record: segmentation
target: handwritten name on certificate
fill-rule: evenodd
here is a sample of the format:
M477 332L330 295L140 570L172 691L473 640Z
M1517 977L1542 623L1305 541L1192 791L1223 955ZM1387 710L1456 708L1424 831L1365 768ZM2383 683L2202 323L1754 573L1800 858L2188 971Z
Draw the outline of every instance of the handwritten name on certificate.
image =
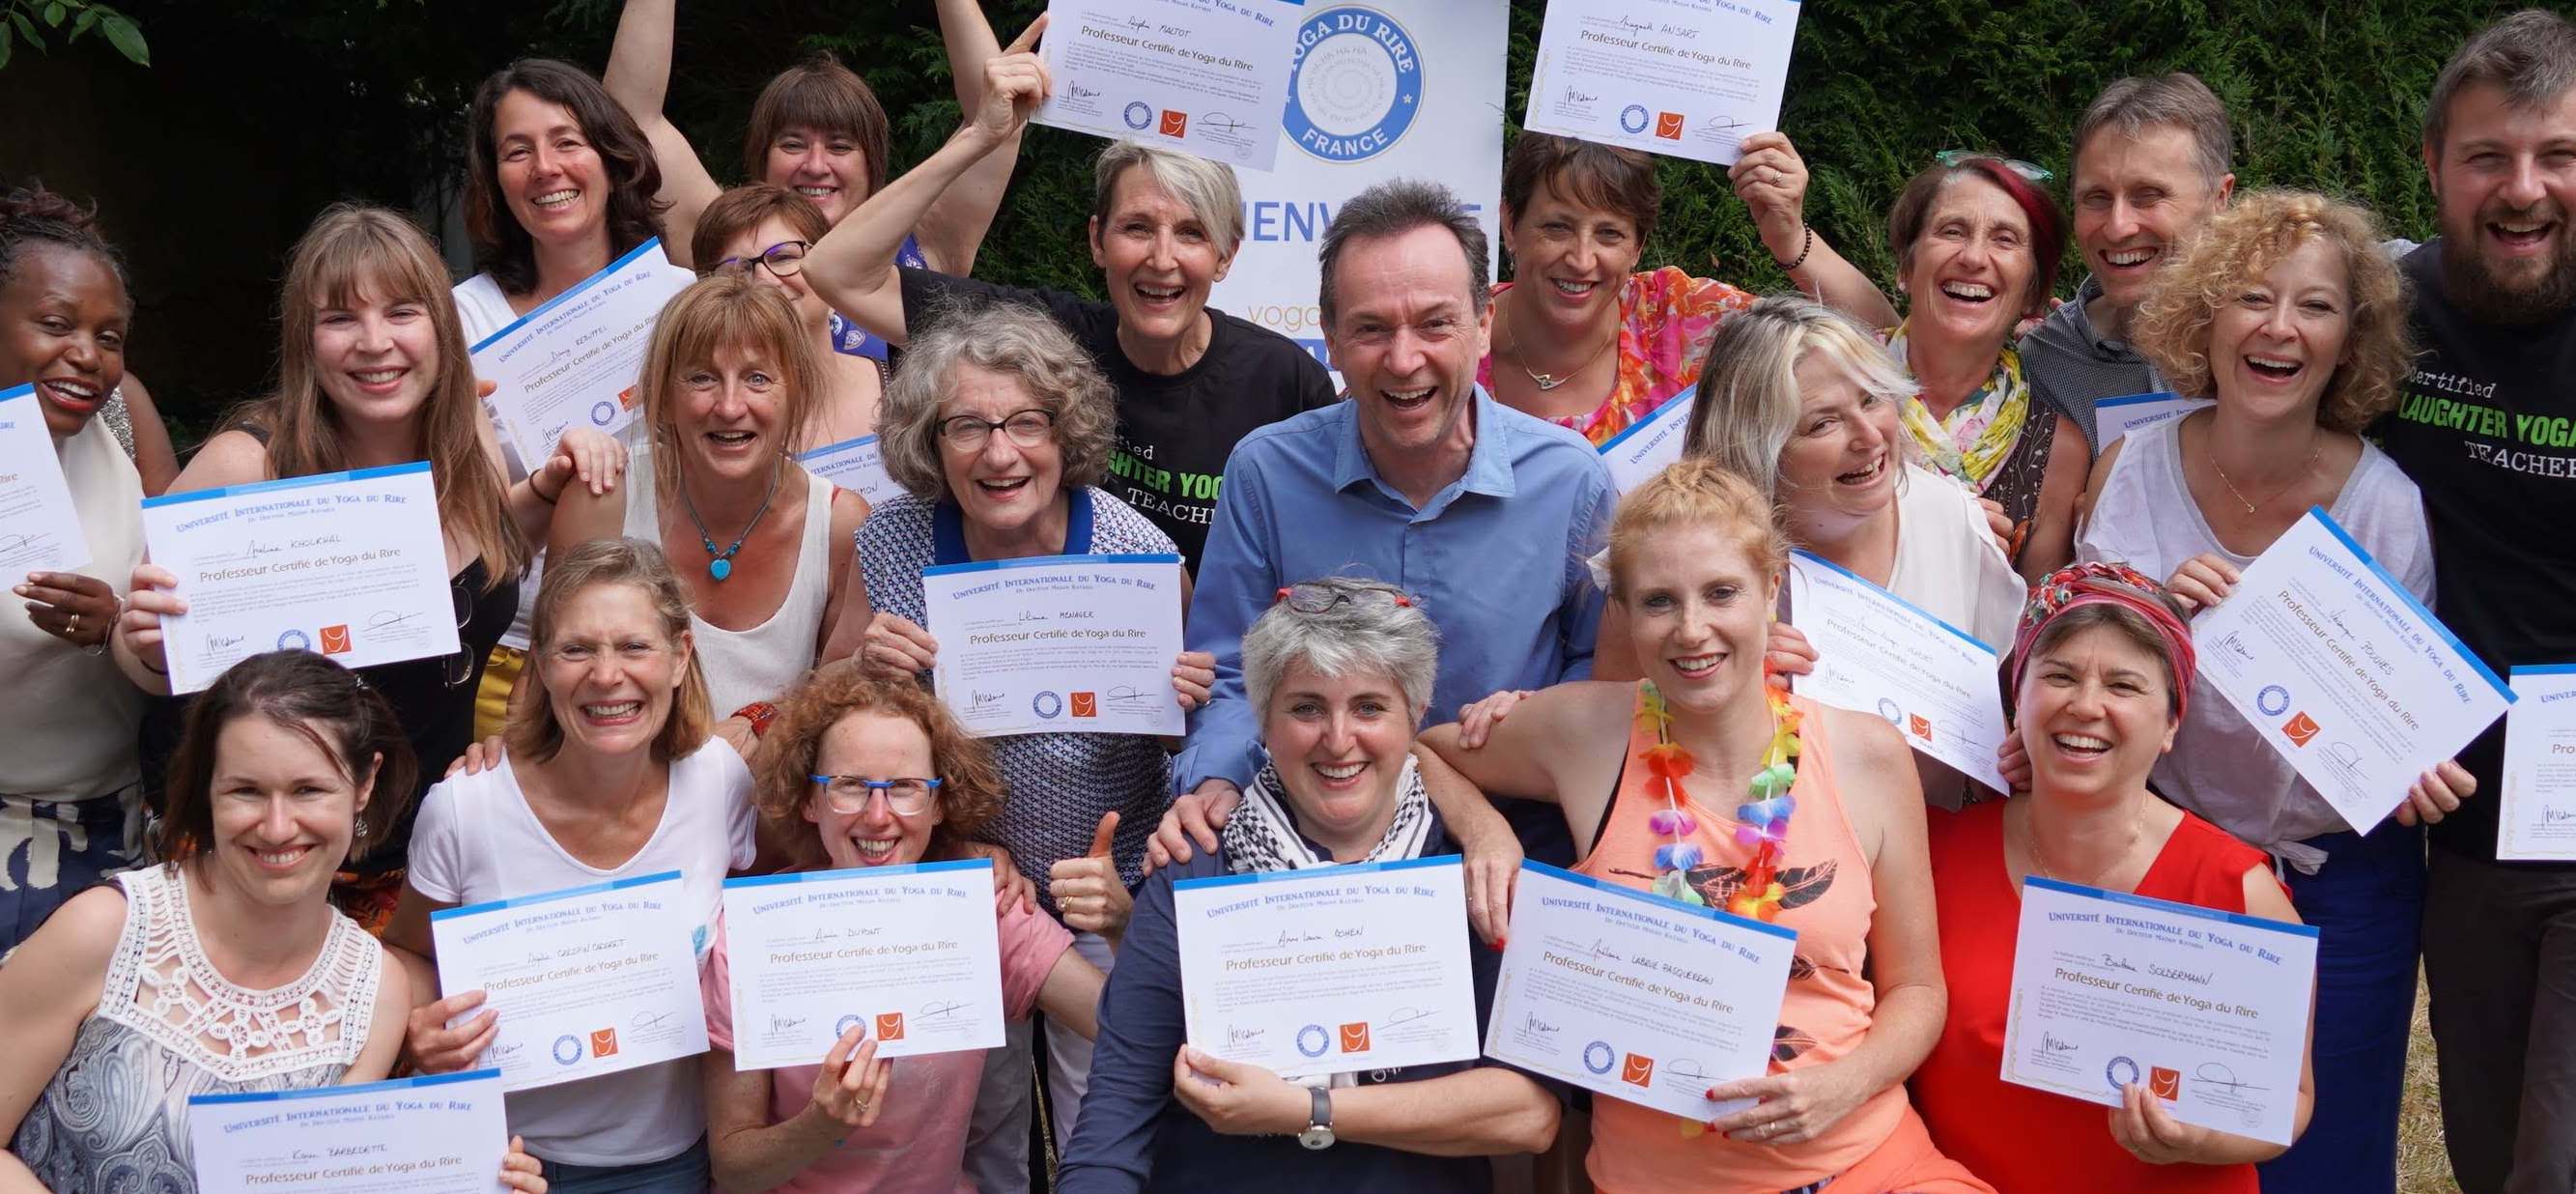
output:
M1485 1055L1595 1091L1699 1122L1730 1112L1750 1102L1712 1103L1705 1094L1713 1082L1763 1075L1767 1067L1795 948L1796 932L1525 861L1514 895L1509 935L1487 1028Z
M980 859L736 878L725 882L724 897L737 1071L817 1064L850 1027L863 1027L883 1058L996 1047L1005 1041L991 862Z
M32 570L75 570L90 562L89 544L82 529L60 464L59 453L43 417L41 403L32 384L0 390L0 573L19 574Z
M937 691L972 734L986 736L1039 732L1181 734L1186 723L1170 674L1182 646L1181 557L1171 554L1038 557L925 568L923 585L930 630L939 643L934 673Z
M2097 455L2132 432L2174 420L2215 404L2211 400L2182 398L2171 392L2147 393L2101 399L2094 404L2099 445Z
M580 425L618 436L640 416L638 380L656 320L668 300L696 280L691 271L670 264L657 237L639 246L600 271L473 346L472 359L477 378L497 385L487 400L496 424L511 440L521 460L533 466L548 458L566 430Z
M1776 129L1800 4L1795 0L1577 0L1549 0L1524 122L1529 129L1729 166L1739 158L1739 141L1751 133Z
M1461 1061L1477 1056L1477 1021L1469 966L1462 866L1458 856L1184 880L1173 884L1187 1039L1208 1053L1294 1076Z
M348 1086L190 1096L188 1114L196 1187L200 1194L332 1194L359 1189L374 1194L492 1194L509 1144L499 1071L488 1069Z
M871 435L821 447L799 455L797 459L809 473L858 494L873 506L899 495L904 491L893 482L885 467L878 436Z
M1674 398L1601 445L1599 450L1617 491L1623 494L1639 486L1681 458L1695 399L1687 393Z
M2228 599L2196 615L2192 627L2203 679L2242 714L2356 832L2367 832L2399 804L2419 774L2456 754L2512 704L2512 691L2321 509L2313 508L2248 567Z
M2312 1008L2317 929L2071 884L2034 876L2025 880L2000 1078L2010 1082L2116 1108L2126 1084L2140 1084L2185 1123L2282 1144L2289 1144Z
M510 1092L590 1078L704 1052L708 1049L691 918L681 912L681 872L669 872L437 911L430 917L441 987L451 993L480 989L499 1018L498 1036L479 1064L497 1068Z
M1136 139L1252 170L1269 171L1274 164L1297 46L1300 6L1293 0L1051 0L1043 53L1055 91L1033 116L1034 122L1115 139Z
M149 559L174 573L189 613L163 619L173 692L204 690L234 663L253 654L282 649L314 650L352 668L448 655L459 651L458 624L430 465L414 463L172 494L144 500L141 512Z
M2499 861L2576 861L2576 664L2512 667L2509 683L2517 699L2507 719L2499 811L2500 828L2496 851Z
M1995 760L2006 733L1995 649L1864 579L1809 552L1793 552L1790 573L1792 622L1817 649L1816 670L1793 683L1800 693L1825 704L1886 717L1914 749L1997 791L2007 790Z

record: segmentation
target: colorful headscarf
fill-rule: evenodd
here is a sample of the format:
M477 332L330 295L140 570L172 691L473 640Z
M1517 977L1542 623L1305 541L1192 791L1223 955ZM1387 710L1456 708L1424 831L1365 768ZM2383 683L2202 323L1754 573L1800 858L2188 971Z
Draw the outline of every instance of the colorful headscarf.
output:
M2145 619L2164 641L2175 690L2174 701L2177 723L2187 712L2188 699L2197 671L2196 650L2189 630L2168 603L2163 585L2120 563L2087 562L2062 568L2036 583L2019 621L2005 679L2006 709L2017 709L2018 690L2030 651L2046 627L2067 612L2086 605L2112 604L2131 610Z

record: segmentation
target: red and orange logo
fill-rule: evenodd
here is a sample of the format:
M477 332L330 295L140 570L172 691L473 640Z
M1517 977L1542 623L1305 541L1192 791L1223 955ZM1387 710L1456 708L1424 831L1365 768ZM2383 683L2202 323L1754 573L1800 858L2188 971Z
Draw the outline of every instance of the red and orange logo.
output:
M2179 1097L2179 1084L2180 1076L2178 1070L2161 1067L2152 1067L2150 1071L2149 1091L2156 1098L2167 1101L2177 1101Z
M1685 120L1681 114L1669 112L1658 112L1655 132L1655 136L1661 139L1676 140L1681 139Z
M2291 740L2294 746L2305 747L2320 731L2320 727L2306 712L2302 711L2293 715L2281 728L2282 733Z
M1172 110L1163 110L1160 115L1159 132L1164 135L1177 138L1185 135L1187 126L1187 115L1181 112Z
M1365 1022L1359 1022L1340 1025L1340 1051L1344 1053L1365 1052L1371 1048L1369 1025Z
M905 1026L903 1013L898 1012L878 1014L875 1018L876 1036L882 1042L902 1040L905 1036Z
M1933 724L1922 715L1908 713L1908 730L1915 737L1928 742L1933 739Z
M1096 718L1098 714L1098 705L1096 692L1077 691L1070 694L1070 715L1077 718Z
M589 1035L590 1054L595 1058L613 1056L619 1052L615 1029L611 1028L593 1030Z
M1643 1087L1650 1086L1655 1062L1651 1057L1630 1053L1625 1055L1621 1074L1622 1082Z
M348 625L342 624L322 627L320 631L321 654L329 655L348 653L353 649Z

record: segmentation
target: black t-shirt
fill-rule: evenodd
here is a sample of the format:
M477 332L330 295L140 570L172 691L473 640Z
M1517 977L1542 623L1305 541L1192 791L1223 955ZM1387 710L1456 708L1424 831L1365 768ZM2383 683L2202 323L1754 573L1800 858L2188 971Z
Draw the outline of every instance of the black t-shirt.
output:
M2436 551L2436 615L2500 676L2515 665L2576 662L2576 500L2576 309L2529 327L2482 325L2445 296L2438 239L2412 252L2401 264L2413 284L2413 327L2423 354L2402 389L2399 406L2372 429L2381 446L2420 487ZM2494 858L2504 723L2500 720L2459 757L2478 780L2478 794L2430 831L2435 843L2464 856Z
M1328 372L1310 353L1285 337L1211 307L1212 336L1205 352L1191 367L1176 375L1151 374L1135 367L1117 345L1117 313L1112 305L1058 292L1009 287L912 268L900 270L906 320L932 317L942 302L971 297L997 298L1031 305L1049 313L1095 359L1115 392L1119 423L1116 446L1102 487L1141 513L1173 539L1193 576L1204 548L1228 458L1235 444L1255 429L1337 400Z

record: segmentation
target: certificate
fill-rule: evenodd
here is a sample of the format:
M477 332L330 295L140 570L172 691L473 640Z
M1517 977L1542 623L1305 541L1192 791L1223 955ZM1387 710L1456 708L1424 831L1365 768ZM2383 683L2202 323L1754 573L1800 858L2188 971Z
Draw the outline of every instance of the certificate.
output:
M2191 625L2203 679L2242 714L2356 832L2367 832L2398 805L2419 774L2454 756L2513 702L2511 691L2321 509L2314 508L2246 568L2229 599L2198 614Z
M1294 1077L1469 1060L1478 1054L1476 1013L1469 967L1463 874L1458 856L1183 880L1173 884L1187 1040L1208 1053Z
M1626 494L1681 458L1696 397L1687 393L1671 398L1661 406L1601 445L1599 450L1617 491Z
M509 1141L500 1073L488 1069L355 1085L190 1096L187 1110L196 1188L202 1194L334 1194L360 1189L373 1194L489 1194L496 1189Z
M1269 172L1275 160L1303 11L1295 0L1051 0L1042 50L1055 90L1033 116L1034 122L1115 139L1135 139L1249 169Z
M2517 700L2507 718L2496 858L2507 861L2576 861L2576 664L2512 667L2509 684Z
M163 619L170 683L175 694L202 691L236 661L278 648L316 650L351 669L452 654L461 648L430 464L414 463L180 493L143 500L141 514L149 558L175 575L190 612Z
M1792 966L1797 934L1789 929L1663 898L1525 860L1513 901L1510 929L1487 1029L1485 1055L1597 1092L1699 1122L1749 1106L1751 1101L1713 1102L1705 1096L1713 1082L1762 1076L1772 1055L1779 1012Z
M1737 161L1742 137L1776 128L1800 5L1796 0L1549 0L1523 125L1528 129L1728 166Z
M2212 400L2182 398L2170 392L2154 392L2101 399L2094 404L2098 441L2097 456L2131 432L2180 418L2193 412L2214 405Z
M986 736L1040 732L1182 734L1186 724L1170 674L1183 644L1180 556L1169 554L1042 557L928 567L922 573L928 628L939 641L934 676L938 692L972 734Z
M58 450L43 417L41 403L32 384L0 390L0 573L15 576L34 570L70 571L90 563L90 553L61 466Z
M981 858L957 861L745 877L725 881L724 900L736 1070L743 1071L818 1064L840 1037L855 1025L879 1042L878 1057L887 1058L996 1047L1005 1042L992 864Z
M495 421L531 472L549 458L567 428L586 425L615 437L640 416L638 382L656 320L667 301L696 280L691 271L670 264L657 237L639 246L600 271L473 346L472 361L477 378L497 385L487 401Z
M901 494L903 490L893 482L885 467L878 436L870 435L814 449L796 457L810 474L829 481L838 487L858 494L873 507Z
M430 917L441 987L447 994L483 989L487 1008L499 1014L499 1034L479 1064L497 1067L509 1092L580 1080L701 1053L708 1048L691 919L680 911L681 872L669 872L436 911Z
M1818 651L1814 672L1793 679L1795 690L1821 703L1885 717L1914 749L1995 790L2009 790L1997 768L1997 754L2006 736L1996 649L1875 585L1809 552L1796 551L1790 564L1791 620Z
M2024 884L2000 1077L2008 1082L2117 1108L2124 1084L2142 1085L2184 1123L2286 1145L2290 1141L2309 1027L2318 934L2314 928L2031 877Z

